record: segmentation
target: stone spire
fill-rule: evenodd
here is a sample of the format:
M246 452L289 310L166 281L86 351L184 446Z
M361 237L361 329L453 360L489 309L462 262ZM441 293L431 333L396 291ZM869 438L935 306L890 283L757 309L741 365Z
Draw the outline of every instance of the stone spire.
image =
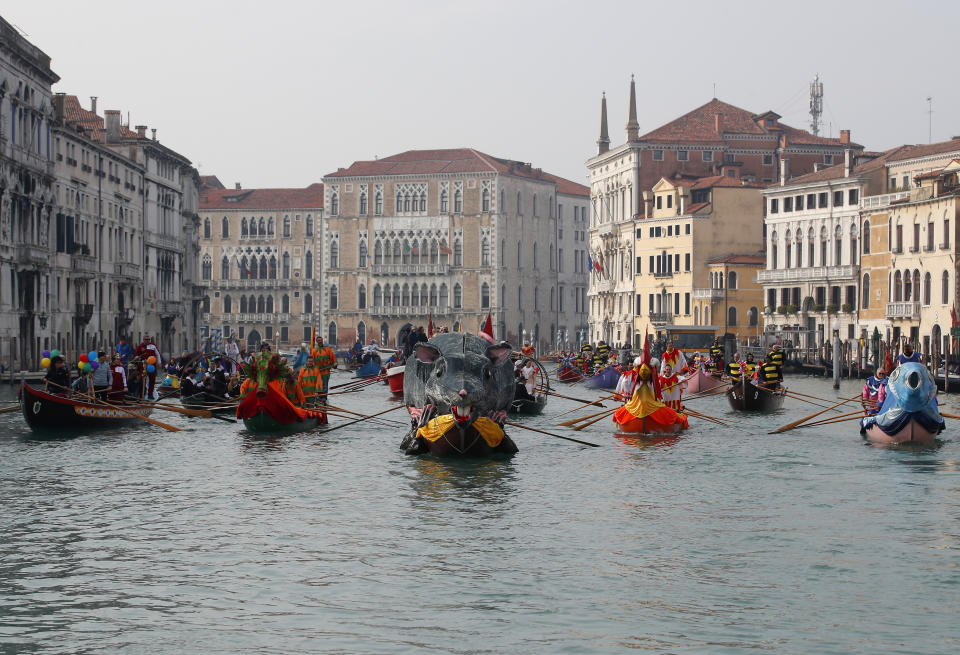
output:
M609 151L610 141L608 130L607 110L605 91L602 96L601 107L600 137L597 142L598 148L598 155L603 154Z
M637 118L636 97L634 76L631 75L629 102L629 116L626 126L627 142L635 141L639 139L639 124Z

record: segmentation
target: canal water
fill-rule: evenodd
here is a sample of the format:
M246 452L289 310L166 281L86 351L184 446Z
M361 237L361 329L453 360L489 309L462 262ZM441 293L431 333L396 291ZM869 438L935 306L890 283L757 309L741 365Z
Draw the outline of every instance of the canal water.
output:
M763 649L779 653L952 653L960 649L960 439L952 421L939 448L894 450L863 445L853 422L771 435L767 431L819 409L791 398L774 416L735 416L720 397L692 401L692 407L736 423L734 430L691 418L691 429L678 438L658 441L616 440L607 419L576 434L555 426L557 414L577 404L553 398L544 416L523 419L527 424L599 443L593 449L517 428L507 428L522 450L510 460L461 462L407 457L398 450L402 427L365 422L335 431L266 440L245 434L241 425L155 413L184 431L170 434L148 424L125 431L50 440L35 439L19 414L0 414L0 653L617 653L736 653ZM388 388L378 385L361 393L333 396L340 405L367 413L388 407ZM837 393L821 377L787 379L792 389L826 398L854 396L860 384L845 382ZM940 406L960 414L960 400L947 395ZM596 396L578 385L562 390L574 396Z

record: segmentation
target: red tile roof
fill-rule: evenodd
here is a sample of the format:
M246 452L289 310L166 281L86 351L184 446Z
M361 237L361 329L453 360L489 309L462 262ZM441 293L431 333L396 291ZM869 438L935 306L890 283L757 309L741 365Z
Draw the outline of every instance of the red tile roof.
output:
M324 192L322 183L314 183L305 188L245 189L205 189L200 196L200 210L249 209L262 210L319 209L324 207Z
M960 139L953 139L948 141L931 144L919 145L905 145L897 146L881 153L875 158L853 167L852 172L854 176L867 173L895 162L955 151L960 152ZM811 173L793 178L788 181L788 186L827 181L844 177L844 168L842 163Z
M224 186L217 176L213 175L206 175L204 176L200 176L201 184L202 188L217 189L224 189Z
M355 177L446 174L462 174L491 172L557 183L558 192L573 195L589 195L589 189L585 186L545 172L526 163L492 156L470 148L411 150L375 160L356 161L349 167L329 174L324 177Z
M721 175L699 178L689 187L692 189L722 188L762 188L762 185L744 180L739 178Z
M84 128L92 140L99 142L104 142L105 131L104 118L91 111L84 109L81 105L77 96L73 95L66 95L64 99L64 117L67 122ZM121 126L121 138L130 139L147 138L139 136L137 132L129 130L126 126Z
M694 214L707 207L711 204L707 202L700 202L698 203L694 203L690 205L685 208L685 214Z
M857 143L844 144L838 139L815 136L807 132L778 122L779 116L770 110L758 115L714 98L709 102L641 136L638 141L670 143L725 143L723 133L733 134L765 136L772 140L778 140L782 132L787 138L787 143L838 146L848 145L858 149L863 148ZM777 121L774 126L766 127L763 122L767 117ZM717 128L717 117L719 113L719 132Z

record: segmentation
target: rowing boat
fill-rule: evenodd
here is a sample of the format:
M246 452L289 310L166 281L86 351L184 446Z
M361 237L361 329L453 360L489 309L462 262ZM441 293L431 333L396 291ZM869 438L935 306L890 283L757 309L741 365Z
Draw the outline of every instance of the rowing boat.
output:
M31 386L24 382L21 387L21 405L23 416L33 431L73 431L100 430L142 424L142 418L150 415L152 411L151 407L141 406L125 407L121 410L106 404L53 394Z

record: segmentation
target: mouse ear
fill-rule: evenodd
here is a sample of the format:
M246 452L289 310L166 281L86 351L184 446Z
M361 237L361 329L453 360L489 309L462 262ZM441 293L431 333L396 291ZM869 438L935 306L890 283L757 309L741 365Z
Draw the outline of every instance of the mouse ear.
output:
M414 350L414 354L418 360L424 363L431 363L440 357L440 351L433 345L421 342L417 344Z
M497 344L489 346L486 350L486 355L494 365L500 365L508 358L512 351L512 347L509 343L502 341Z

